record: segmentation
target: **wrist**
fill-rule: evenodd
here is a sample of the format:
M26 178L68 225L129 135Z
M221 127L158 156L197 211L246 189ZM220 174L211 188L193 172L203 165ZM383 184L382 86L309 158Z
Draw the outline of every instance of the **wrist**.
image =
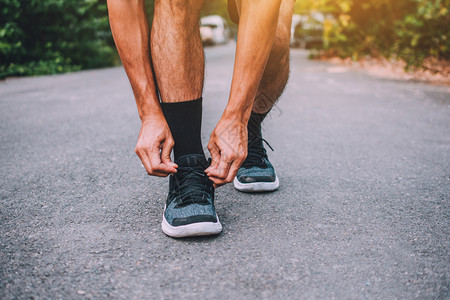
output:
M159 101L159 99L154 89L148 85L144 86L139 86L136 84L132 85L135 98L138 110L138 113L141 120L143 122L147 120L155 118L155 117L163 115L161 107Z
M141 107L139 110L139 116L141 120L142 123L144 123L155 120L155 119L159 119L163 118L164 120L164 115L160 106L159 105L155 106L151 105L152 106Z
M229 105L225 108L223 115L224 118L239 120L245 124L247 124L251 114L251 106L249 107L233 107Z

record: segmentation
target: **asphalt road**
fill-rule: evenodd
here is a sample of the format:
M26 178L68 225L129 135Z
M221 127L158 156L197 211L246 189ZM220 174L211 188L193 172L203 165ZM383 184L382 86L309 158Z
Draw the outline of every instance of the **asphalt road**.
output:
M373 78L361 72L307 60L307 53L297 50L292 52L292 72L288 88L264 125L264 136L276 150L269 154L282 184L278 192L266 194L241 194L229 185L218 189L216 207L224 228L218 237L177 240L165 236L159 229L167 190L167 180L147 176L133 150L140 125L129 83L121 67L54 76L12 79L0 83L0 200L0 298L78 299L160 299L164 298L277 299L448 299L450 282L449 226L450 168L450 93L448 88L419 83ZM233 64L233 45L206 49L208 67L205 91L203 136L205 144L226 103Z

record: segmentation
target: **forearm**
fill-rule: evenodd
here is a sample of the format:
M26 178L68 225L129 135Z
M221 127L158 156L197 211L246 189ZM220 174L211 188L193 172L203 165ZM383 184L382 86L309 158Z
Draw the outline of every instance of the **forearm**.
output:
M144 121L156 114L162 114L157 93L150 60L149 41L149 30L147 20L145 13L144 0L136 0L132 1L120 0L108 0L107 2L111 29L121 60L128 77L131 84L136 101L140 118Z
M256 93L269 56L275 35L281 0L243 0L241 9L235 63L229 101L226 109L225 114L236 116L245 121L249 118Z

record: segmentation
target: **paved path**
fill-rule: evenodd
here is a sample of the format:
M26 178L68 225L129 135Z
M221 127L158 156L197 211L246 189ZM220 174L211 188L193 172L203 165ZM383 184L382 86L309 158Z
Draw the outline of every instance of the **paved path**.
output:
M167 180L148 177L133 151L139 128L137 113L131 91L123 70L116 68L45 77L13 79L0 83L0 225L0 299L48 298L139 299L162 298L275 299L435 299L449 298L450 272L449 238L450 152L450 94L448 88L417 83L377 79L361 73L306 59L307 53L295 50L292 54L292 74L288 88L264 126L264 135L276 150L269 154L279 174L281 185L279 192L258 195L242 194L227 186L217 190L217 209L225 230L219 237L176 240L166 237L159 229L167 187ZM208 63L204 111L204 144L226 103L233 64L232 45L206 49Z

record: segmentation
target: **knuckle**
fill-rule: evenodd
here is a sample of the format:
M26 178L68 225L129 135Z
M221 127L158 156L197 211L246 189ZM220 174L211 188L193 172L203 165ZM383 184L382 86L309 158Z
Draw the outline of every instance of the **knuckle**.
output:
M221 153L221 157L224 159L221 159L225 162L227 162L232 158L232 154L228 153L228 151L224 151Z
M168 146L172 146L171 147L175 145L175 143L173 139L171 138L170 137L167 141Z
M229 162L229 160L234 158L235 156L235 155L234 151L225 151L223 154L223 155L227 162Z

